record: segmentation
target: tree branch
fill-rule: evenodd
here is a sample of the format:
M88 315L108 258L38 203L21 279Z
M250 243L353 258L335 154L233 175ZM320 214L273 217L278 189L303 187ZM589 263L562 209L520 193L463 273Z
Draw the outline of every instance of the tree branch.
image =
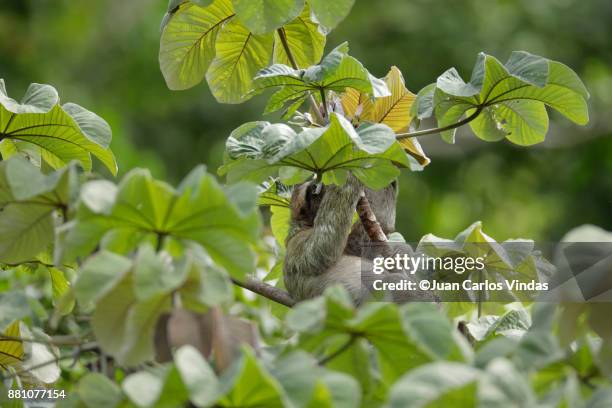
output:
M484 105L479 105L474 113L467 117L455 123L442 127L421 130L419 131L403 133L396 134L396 139L399 140L406 138L416 137L421 136L440 133L449 130L460 127L470 122L476 118L480 114L484 108Z
M372 242L387 242L388 240L380 224L377 220L366 197L364 192L362 192L357 204L356 210L363 226L368 236Z
M23 369L7 375L0 377L0 381L18 377L25 373L30 372L39 368L45 367L49 365L54 364L67 359L72 359L77 360L83 352L94 351L98 349L98 343L92 342L86 344L82 346L77 347L73 353L61 356L55 358L33 366L26 369Z
M270 300L288 307L293 307L297 302L285 291L263 282L251 278L247 278L243 282L234 278L231 278L232 282L236 285L251 291L269 299Z

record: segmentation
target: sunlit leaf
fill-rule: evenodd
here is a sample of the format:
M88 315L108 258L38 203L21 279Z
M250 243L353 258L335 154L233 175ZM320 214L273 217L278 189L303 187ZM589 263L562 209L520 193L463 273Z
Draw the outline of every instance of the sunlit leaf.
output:
M275 64L260 71L255 78L254 83L255 89L259 92L271 88L280 88L270 99L266 108L266 112L274 112L286 105L291 105L296 109L305 98L312 94L319 99L321 92L333 91L342 94L348 87L357 90L373 97L381 97L390 95L387 85L381 80L372 76L359 61L348 55L348 43L343 43L323 58L319 65L314 65L304 69L294 69L288 66L280 64Z
M396 166L409 167L413 163L395 140L393 131L383 124L365 124L356 129L343 117L332 113L330 124L324 128L308 128L297 134L286 125L261 122L237 129L228 140L226 147L229 158L228 162L219 170L220 174L239 171L242 166L250 166L252 162L261 163L262 168L280 169L280 179L287 184L293 184L303 181L312 174L319 174L325 184L343 184L349 170L364 183L372 188L382 188L389 184L398 174ZM257 175L268 176L270 172L262 172ZM255 175L251 174L252 181Z
M590 96L576 73L563 64L521 51L514 51L504 65L494 57L480 53L469 82L465 82L454 68L449 69L438 78L437 82L423 89L417 99L417 112L419 119L435 114L439 127L451 126L464 117L474 119L469 123L477 137L489 141L497 141L505 138L518 145L530 145L543 141L548 129L548 116L545 105L558 111L576 124L584 125L588 123L588 110L586 101ZM455 128L442 132L443 138L450 143L454 141Z
M35 256L46 249L53 240L54 234L54 215L57 210L67 211L70 198L73 194L76 181L76 171L75 166L70 166L44 176L38 169L23 158L17 156L0 163L0 262L15 264L34 260Z
M215 56L206 75L207 81L214 96L220 103L240 103L248 99L252 96L249 92L252 87L252 80L259 70L267 66L272 57L274 37L272 33L258 35L252 33L238 21L234 19L225 24L217 36L215 48Z
M69 259L89 253L102 241L103 246L113 244L109 249L117 250L116 240L107 240L113 237L124 243L129 236L133 241L131 246L123 248L127 253L143 242L162 247L169 237L185 245L193 241L203 246L213 260L232 274L240 277L254 269L254 255L249 243L255 242L259 228L259 217L256 211L256 186L240 184L240 195L232 193L230 188L225 190L211 176L195 168L178 191L164 182L153 179L147 170L135 170L126 175L115 193L111 186L97 184L95 189L109 190L109 194L116 197L114 202L90 206L97 196L103 198L103 194L94 193L85 184L84 191L89 191L91 200L84 200L78 209L76 219L73 223L64 227L61 232L62 239L60 256Z
M319 26L310 19L310 9L307 4L300 15L279 29L283 31L286 38L289 49L296 63L298 68L305 68L319 62L322 56L326 41L326 36L319 31ZM276 64L292 65L278 33L275 33L273 61Z
M271 32L298 16L304 6L304 0L232 0L235 8L238 19L254 34L263 34Z
M4 336L15 338L21 338L20 321L16 320L0 333L0 369L6 369L9 367L21 364L24 358L24 348L23 343L19 341L2 338Z
M398 380L393 386L390 393L390 407L404 407L408 406L417 408L442 404L439 406L461 406L464 402L475 401L475 390L474 384L478 377L478 370L467 365L449 362L438 362L419 367L411 371ZM444 394L452 394L452 398L446 399ZM459 393L453 393L456 389ZM471 402L466 406L472 406Z
M12 148L18 150L32 146L36 146L45 162L57 169L74 160L78 160L87 171L92 167L91 155L97 157L114 175L118 171L114 156L108 147L111 137L110 127L103 119L79 106L71 103L60 106L57 92L50 85L31 84L21 102L17 103L5 93L4 81L0 78L0 142L8 141L13 142Z
M186 89L194 86L202 81L215 55L215 42L219 31L226 22L233 17L234 13L231 0L215 0L210 6L201 7L191 2L187 2L180 5L163 30L161 35L159 57L160 67L169 88L175 90Z
M332 1L324 0L310 0L310 4L312 8L312 13L316 16L316 20L322 25L328 29L333 29L348 15L353 5L355 0L336 0Z

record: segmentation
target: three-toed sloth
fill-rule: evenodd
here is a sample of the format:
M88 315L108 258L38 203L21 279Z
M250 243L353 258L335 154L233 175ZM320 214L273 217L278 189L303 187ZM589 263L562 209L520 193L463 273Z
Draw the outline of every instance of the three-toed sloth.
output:
M362 193L364 193L376 218L386 235L395 231L397 185L395 181L385 188L378 190L372 190L363 186L354 176L349 175L347 182L343 186L330 185L324 186L313 181L306 182L295 187L291 199L291 222L286 244L287 251L284 266L284 277L285 285L292 297L299 301L320 295L328 286L339 284L346 288L355 304L359 305L369 298L373 280L381 279L386 282L398 282L402 280L417 280L414 276L396 270L386 271L381 275L373 274L372 255L382 252L384 256L392 256L396 253L407 253L412 256L412 249L407 245L395 244L372 250L373 245L365 229L360 221L352 222L357 203ZM394 292L385 299L397 302L406 302L412 300L435 300L430 293L418 291Z

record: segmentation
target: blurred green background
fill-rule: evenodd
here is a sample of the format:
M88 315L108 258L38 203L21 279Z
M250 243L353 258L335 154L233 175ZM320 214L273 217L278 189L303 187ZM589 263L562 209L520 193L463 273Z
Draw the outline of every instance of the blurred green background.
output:
M519 148L506 143L485 143L462 131L456 145L446 145L434 134L420 140L433 162L422 172L401 174L397 229L409 240L417 240L427 232L450 238L475 220L483 220L485 231L497 239L525 237L544 240L558 240L569 228L591 222L612 231L612 2L608 0L452 0L357 0L351 15L329 36L327 50L347 39L354 54L377 76L383 76L391 65L397 65L404 74L408 87L415 93L453 65L468 79L478 51L485 51L504 61L512 50L524 50L563 62L577 71L591 92L591 124L583 129L554 114L546 143L530 148ZM231 130L243 122L260 118L264 100L259 98L242 105L218 105L204 83L188 91L174 92L167 90L158 66L159 24L167 4L166 0L0 0L0 76L6 79L9 95L19 100L30 82L49 83L57 88L63 101L75 101L103 116L111 124L114 134L112 146L123 174L133 167L149 167L155 175L176 182L198 163L205 162L213 172L221 164L224 140Z

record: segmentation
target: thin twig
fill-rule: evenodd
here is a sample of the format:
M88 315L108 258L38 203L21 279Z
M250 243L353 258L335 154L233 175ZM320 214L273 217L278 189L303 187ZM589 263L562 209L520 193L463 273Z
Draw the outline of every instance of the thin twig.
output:
M470 122L476 118L481 112L484 108L484 106L480 105L473 114L457 122L443 127L428 129L412 132L402 133L396 134L396 139L399 140L406 138L418 137L431 134L435 134L454 129L464 125Z
M77 348L74 353L68 354L61 356L55 358L22 370L0 377L0 381L18 377L24 374L43 367L65 360L69 359L73 359L76 361L83 352L92 351L96 350L98 348L98 344L95 342L91 342Z
M84 340L74 336L57 336L50 339L46 339L26 338L11 336L4 335L0 335L0 342L5 341L21 342L30 343L36 343L59 346L75 346L80 345L85 343Z
M250 278L246 278L243 282L232 277L232 282L236 285L251 291L267 298L275 302L288 307L293 307L297 303L287 292L266 283Z

